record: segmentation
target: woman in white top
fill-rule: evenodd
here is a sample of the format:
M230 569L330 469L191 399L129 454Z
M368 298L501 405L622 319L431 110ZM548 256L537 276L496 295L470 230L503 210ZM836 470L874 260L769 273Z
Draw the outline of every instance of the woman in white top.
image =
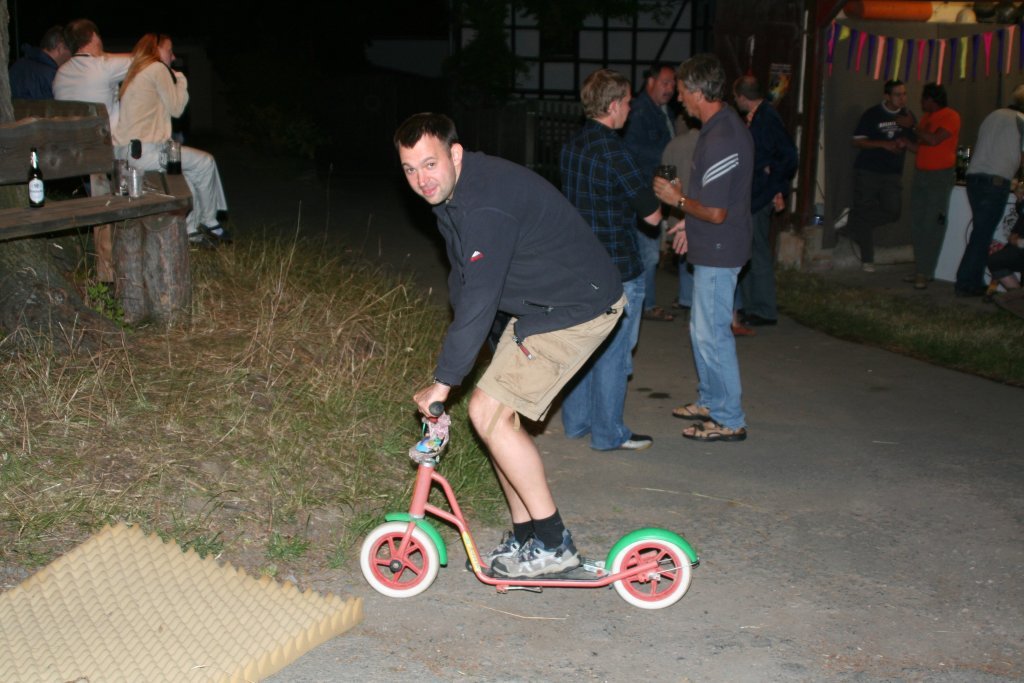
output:
M188 102L187 80L183 74L170 68L174 57L172 40L167 35L147 34L138 41L132 52L132 61L120 89L120 116L112 136L118 158L127 158L130 165L145 170L159 170L161 153L172 134L171 119L181 116ZM190 240L197 243L230 241L228 234L218 223L217 213L227 208L216 162L211 154L194 148L181 146L182 172L193 195L193 209L186 220ZM130 147L132 139L141 141L141 156L132 158Z

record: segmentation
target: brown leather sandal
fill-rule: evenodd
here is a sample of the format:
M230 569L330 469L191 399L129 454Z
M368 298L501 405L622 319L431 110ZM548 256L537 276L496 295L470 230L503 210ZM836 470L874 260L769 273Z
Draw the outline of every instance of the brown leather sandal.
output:
M675 316L673 314L669 313L659 306L655 306L650 309L645 310L642 314L642 320L648 320L670 322L674 320Z
M718 441L723 441L732 442L745 440L747 435L745 428L732 429L725 427L713 420L708 420L701 423L695 424L683 430L682 436L688 439L707 442Z
M706 407L700 406L694 402L686 405L672 409L671 413L674 417L682 419L705 420L710 419L710 410Z

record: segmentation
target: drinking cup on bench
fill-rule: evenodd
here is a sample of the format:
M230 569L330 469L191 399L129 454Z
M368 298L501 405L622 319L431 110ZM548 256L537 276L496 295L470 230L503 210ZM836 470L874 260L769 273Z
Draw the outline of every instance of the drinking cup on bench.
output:
M181 162L181 144L175 140L171 139L166 144L167 161L166 168L166 172L170 175L179 175L182 173Z
M128 171L128 194L130 198L140 198L143 194L143 181L145 173L142 169L131 167Z

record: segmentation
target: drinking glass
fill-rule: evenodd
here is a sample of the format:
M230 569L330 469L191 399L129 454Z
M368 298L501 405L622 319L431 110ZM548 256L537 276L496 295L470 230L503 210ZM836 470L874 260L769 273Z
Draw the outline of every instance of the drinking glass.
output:
M674 180L677 176L677 170L675 165L658 165L655 170L655 176L663 178L669 181Z

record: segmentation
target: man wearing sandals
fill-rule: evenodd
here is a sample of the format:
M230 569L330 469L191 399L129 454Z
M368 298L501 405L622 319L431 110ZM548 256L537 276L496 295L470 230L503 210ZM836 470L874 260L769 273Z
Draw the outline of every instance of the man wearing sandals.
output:
M750 208L754 147L749 131L735 111L724 103L725 72L717 56L702 53L681 64L677 72L678 97L690 115L702 120L688 187L685 192L676 183L655 177L654 191L664 203L680 207L685 218L669 231L676 253L685 254L694 267L694 295L690 323L691 343L698 375L698 401L674 410L673 416L698 421L683 431L685 438L701 441L740 441L746 439L745 416L741 406L741 385L734 338L731 331L733 301L738 275L751 253L752 223Z
M466 152L458 142L454 123L445 115L426 113L411 116L396 131L394 140L409 187L433 207L450 261L449 296L454 316L443 341L433 383L417 391L413 398L421 413L428 416L430 403L447 401L451 387L460 384L471 370L499 311L511 317L488 365L472 394L467 408L471 423L489 452L512 515L513 528L496 548L481 558L493 574L508 577L532 577L567 571L580 565L579 554L552 498L539 452L530 434L519 425L520 414L534 421L543 419L556 395L614 328L626 303L620 278L606 251L572 205L546 180L519 165L480 153Z

